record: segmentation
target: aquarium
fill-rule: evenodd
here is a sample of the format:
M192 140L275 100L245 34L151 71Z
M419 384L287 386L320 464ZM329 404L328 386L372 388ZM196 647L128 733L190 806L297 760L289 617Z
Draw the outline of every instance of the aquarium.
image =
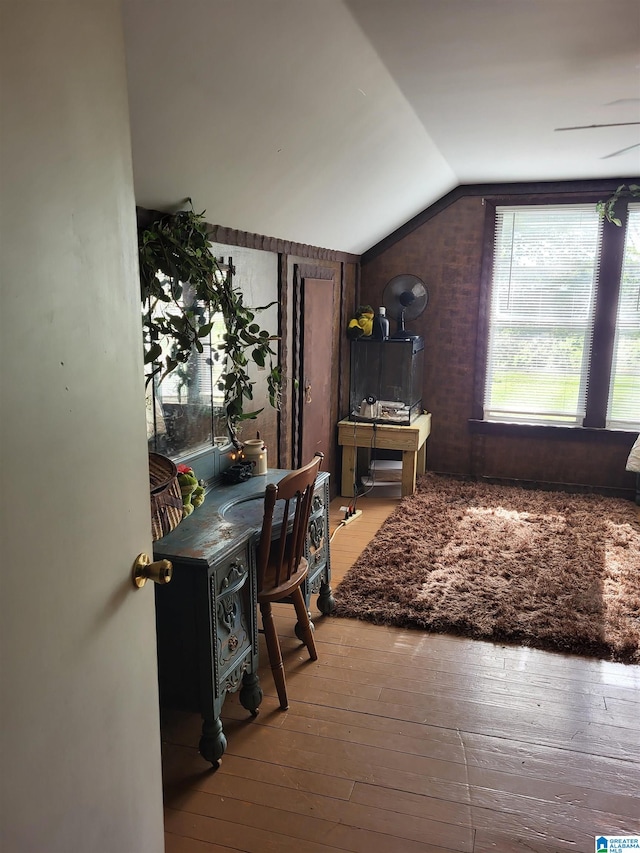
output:
M417 335L401 339L390 338L382 341L363 337L351 342L350 386L350 420L402 425L410 425L422 412L422 399L424 340Z

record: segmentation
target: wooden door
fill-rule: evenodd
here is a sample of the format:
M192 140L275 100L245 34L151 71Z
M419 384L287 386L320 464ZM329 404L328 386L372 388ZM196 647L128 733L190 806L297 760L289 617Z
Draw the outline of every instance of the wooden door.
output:
M136 232L121 14L118 3L82 4L13 3L0 30L3 80L1 138L3 165L1 218L3 287L0 342L2 349L2 598L3 688L0 692L1 739L6 778L0 847L7 851L159 853L163 848L161 766L153 584L136 591L130 571L138 552L152 553Z
M334 328L334 276L324 278L300 275L298 279L297 304L297 332L295 336L296 361L299 366L296 374L298 381L297 404L294 408L294 465L299 466L309 461L317 450L328 456L333 441L334 426L332 419L332 391L338 380L332 373Z

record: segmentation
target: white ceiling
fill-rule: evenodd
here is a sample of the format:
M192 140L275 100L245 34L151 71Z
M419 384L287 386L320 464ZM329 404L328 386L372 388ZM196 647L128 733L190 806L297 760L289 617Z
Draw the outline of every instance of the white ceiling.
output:
M459 184L617 177L640 175L640 147L608 158L608 154L640 142L640 125L557 132L558 127L640 121L640 0L123 0L137 204L158 209L176 209L187 195L212 224L360 254Z

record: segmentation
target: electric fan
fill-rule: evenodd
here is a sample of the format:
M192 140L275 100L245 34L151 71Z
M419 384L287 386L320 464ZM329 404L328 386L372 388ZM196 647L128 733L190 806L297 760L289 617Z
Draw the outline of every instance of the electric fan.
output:
M421 315L428 303L428 292L423 281L413 274L401 274L391 279L384 288L382 300L387 312L398 323L398 329L391 337L395 339L410 339L417 336L406 330L404 321L411 321Z

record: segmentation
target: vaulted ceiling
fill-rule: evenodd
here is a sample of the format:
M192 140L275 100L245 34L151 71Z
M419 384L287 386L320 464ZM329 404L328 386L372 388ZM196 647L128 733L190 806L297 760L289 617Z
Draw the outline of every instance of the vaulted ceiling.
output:
M123 0L136 197L140 206L175 210L188 195L211 223L328 248L360 254L459 184L619 177L640 174L640 3L636 0ZM567 131L558 128L594 125L616 125Z

